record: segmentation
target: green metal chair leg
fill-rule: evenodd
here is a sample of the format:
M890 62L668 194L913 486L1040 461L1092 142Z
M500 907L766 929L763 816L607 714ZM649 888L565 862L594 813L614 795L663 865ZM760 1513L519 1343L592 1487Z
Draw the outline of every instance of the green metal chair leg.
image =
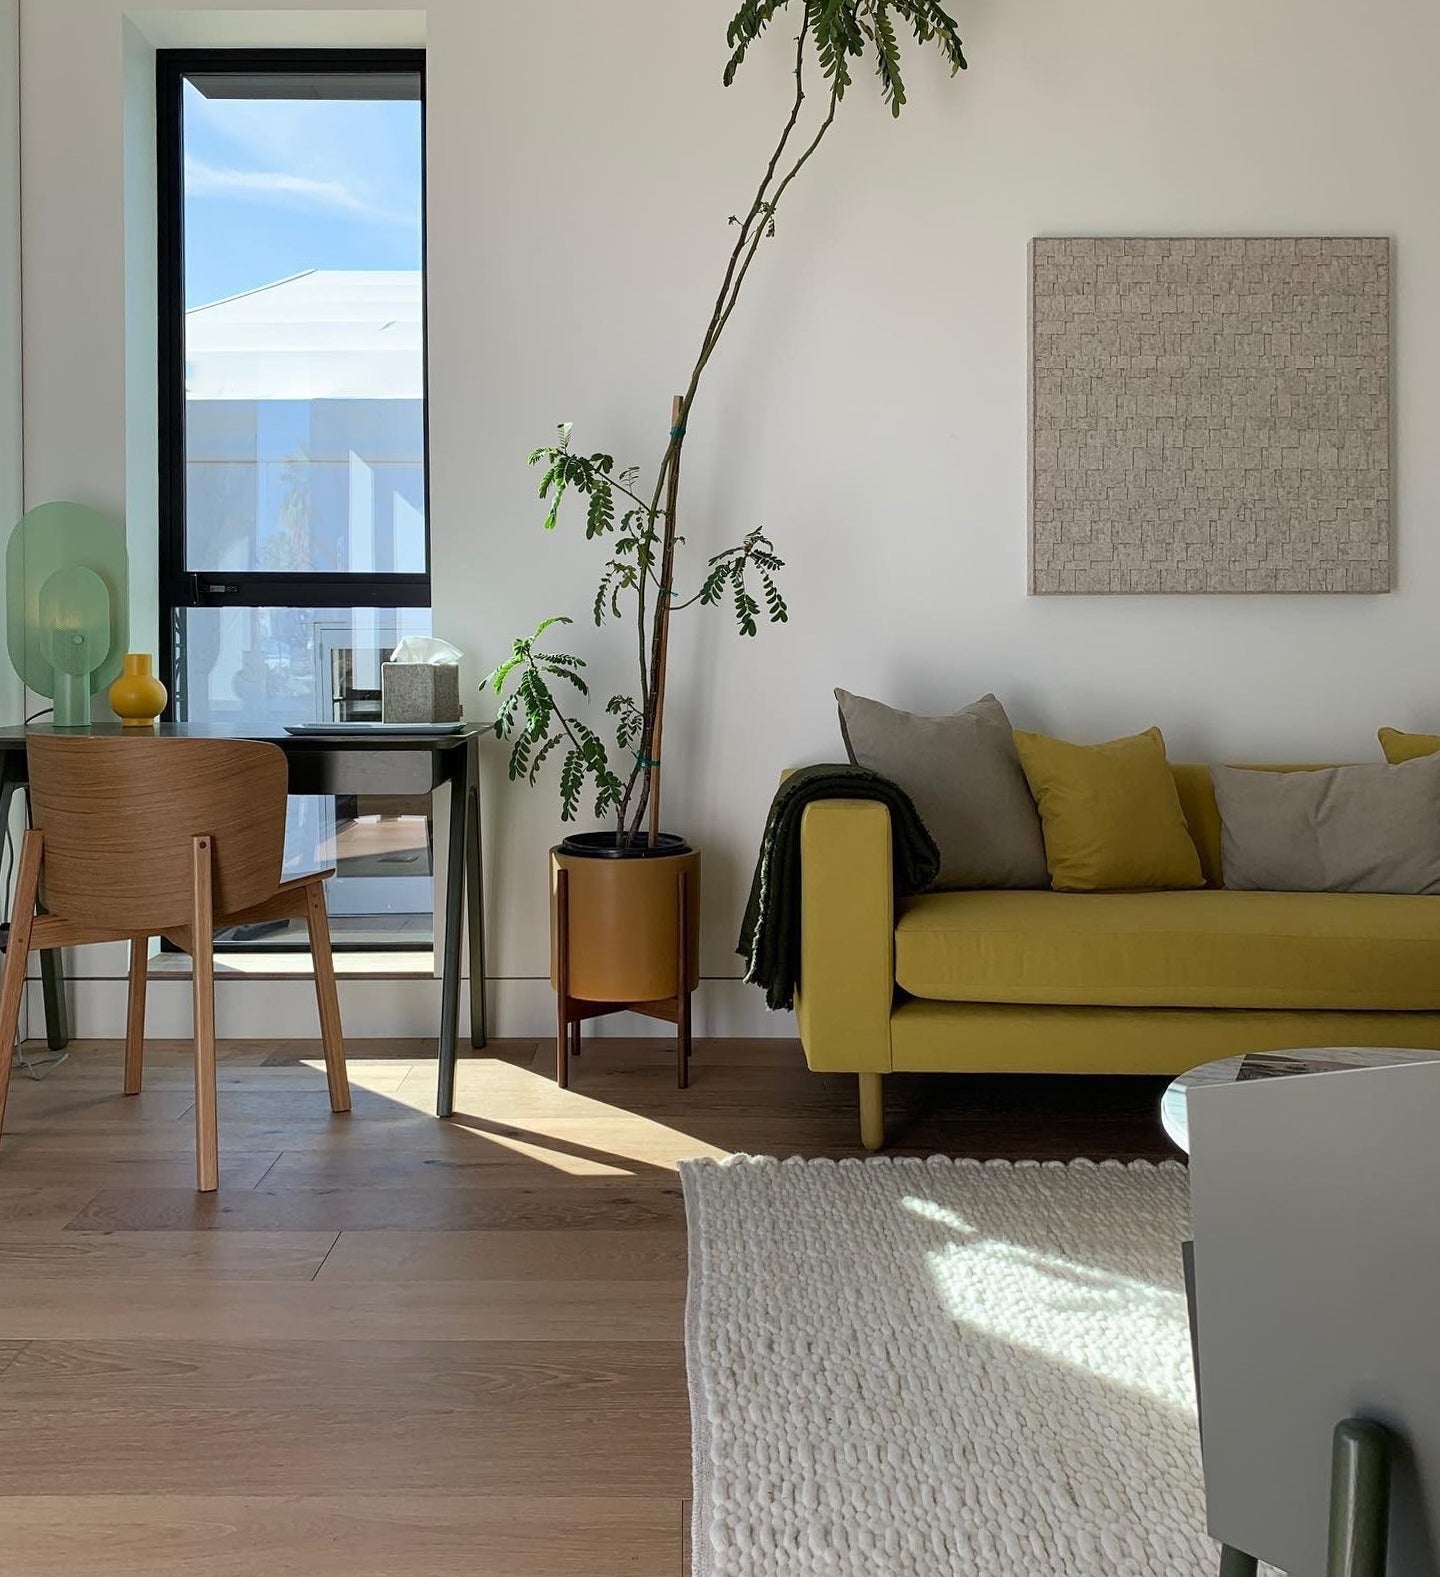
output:
M1342 1421L1335 1429L1333 1444L1327 1577L1384 1577L1387 1563L1390 1498L1391 1442L1385 1427L1370 1420L1354 1418Z
M1222 1546L1220 1565L1220 1577L1256 1577L1258 1566L1256 1558L1245 1554L1228 1546Z

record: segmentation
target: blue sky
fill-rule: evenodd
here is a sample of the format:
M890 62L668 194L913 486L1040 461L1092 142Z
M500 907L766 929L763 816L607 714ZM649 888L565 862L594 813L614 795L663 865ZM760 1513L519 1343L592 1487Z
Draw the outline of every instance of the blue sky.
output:
M207 99L187 83L185 90L185 154L186 306L199 306L308 269L412 269L420 267L420 105L413 101L316 101Z

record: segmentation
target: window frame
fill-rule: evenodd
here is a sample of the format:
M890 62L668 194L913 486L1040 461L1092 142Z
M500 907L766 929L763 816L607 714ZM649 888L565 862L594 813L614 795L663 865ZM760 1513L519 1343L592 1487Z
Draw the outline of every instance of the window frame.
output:
M158 479L160 676L170 694L165 717L173 721L181 701L183 663L177 662L184 638L184 615L189 609L206 607L429 608L431 603L430 465L426 127L427 117L424 49L188 49L156 50ZM418 75L421 130L422 441L424 456L425 571L421 573L313 573L193 571L186 565L186 448L184 237L184 85L187 77L197 73L260 74L319 73L350 76L399 72Z

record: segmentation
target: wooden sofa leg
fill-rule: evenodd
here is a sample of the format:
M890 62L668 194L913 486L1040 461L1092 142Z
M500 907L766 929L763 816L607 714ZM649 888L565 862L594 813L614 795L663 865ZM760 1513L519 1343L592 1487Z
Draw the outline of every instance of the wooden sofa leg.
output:
M861 1072L858 1076L861 1141L864 1148L872 1152L881 1149L885 1143L883 1088L883 1076L878 1073Z

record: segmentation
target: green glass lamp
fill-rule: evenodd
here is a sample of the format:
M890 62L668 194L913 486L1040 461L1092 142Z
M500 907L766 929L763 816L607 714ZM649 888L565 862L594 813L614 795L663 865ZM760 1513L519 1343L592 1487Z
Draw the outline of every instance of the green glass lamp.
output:
M7 647L13 667L30 690L54 700L54 723L57 728L84 728L91 722L91 695L106 688L121 672L128 639L128 564L123 526L97 510L71 502L53 502L27 512L12 531L6 553Z

